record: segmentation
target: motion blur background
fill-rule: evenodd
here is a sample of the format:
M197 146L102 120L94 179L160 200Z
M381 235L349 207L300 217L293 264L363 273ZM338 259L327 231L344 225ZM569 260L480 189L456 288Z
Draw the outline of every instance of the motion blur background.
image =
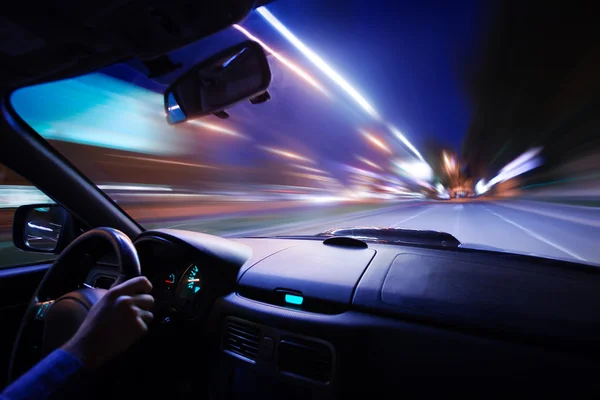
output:
M436 230L451 233L467 247L529 254L600 264L600 138L600 40L591 8L577 2L537 3L505 1L499 3L430 1L386 3L347 1L342 5L314 0L279 0L254 12L243 23L170 55L186 69L222 49L248 38L258 41L267 52L273 75L270 101L255 106L247 102L227 110L231 117L224 120L211 116L176 126L166 124L162 92L181 71L150 81L141 62L130 61L81 77L19 90L10 97L16 112L145 228L172 227L229 236L316 234L340 226L378 226ZM19 205L52 201L0 164L0 264L10 265L31 260L11 246L10 232L12 214Z

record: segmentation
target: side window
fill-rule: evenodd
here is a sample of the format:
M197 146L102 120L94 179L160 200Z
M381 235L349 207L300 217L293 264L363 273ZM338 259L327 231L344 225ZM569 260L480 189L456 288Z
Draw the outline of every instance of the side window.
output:
M14 247L12 239L12 226L14 213L17 207L28 204L34 204L53 203L53 201L34 186L2 164L0 162L0 268L22 265L54 259L55 255L24 252Z

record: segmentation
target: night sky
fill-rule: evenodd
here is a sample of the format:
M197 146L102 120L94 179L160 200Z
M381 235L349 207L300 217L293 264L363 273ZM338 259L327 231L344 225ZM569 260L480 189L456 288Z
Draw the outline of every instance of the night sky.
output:
M416 145L421 144L423 136L436 136L442 141L458 147L470 121L471 113L464 96L460 78L461 68L464 55L470 52L478 39L479 31L483 30L481 18L481 1L460 1L456 2L428 0L387 2L371 1L343 1L344 7L339 7L340 2L330 2L315 0L290 0L271 3L269 9L301 37L340 69L358 87L368 96L384 116L406 133Z

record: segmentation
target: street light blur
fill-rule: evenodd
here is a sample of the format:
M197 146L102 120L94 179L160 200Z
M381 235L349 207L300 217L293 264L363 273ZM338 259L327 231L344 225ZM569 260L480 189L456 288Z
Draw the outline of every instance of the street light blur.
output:
M380 166L369 160L363 157L357 155L356 157L357 159L358 160L371 167L380 170L384 170Z
M316 163L314 161L306 157L297 154L290 151L264 146L260 146L262 149L273 154L298 161L302 161L310 163Z
M417 181L430 181L433 177L433 172L430 166L426 163L419 161L415 161L405 162L397 160L393 162L402 172Z
M251 34L248 30L239 25L236 24L232 26L242 33L251 40L253 40L260 44L266 51L272 55L278 60L285 65L291 70L312 86L327 96L329 96L329 94L317 80L297 65L281 55L275 51L255 36Z
M447 151L443 151L442 153L445 166L447 172L450 173L454 172L456 169L456 162L454 158L454 157L448 155Z
M393 134L412 151L422 162L425 162L425 160L421 154L408 140L397 128L392 125L388 125L388 127Z
M291 164L290 166L307 171L314 173L327 175L328 173L325 171L315 168L302 165L298 164Z
M264 18L291 43L320 70L345 92L371 116L378 121L381 117L370 103L344 78L318 55L310 48L306 45L297 37L281 22L263 6L255 10Z
M475 189L476 194L479 195L483 194L489 190L489 188L485 180L486 179L482 179L476 184Z
M390 154L392 153L391 149L380 139L374 135L364 130L360 130L360 132L364 137L378 148Z
M241 138L249 139L247 135L242 134L231 129L220 126L214 124L196 120L187 121L188 124L204 128L215 132L222 133L226 135Z

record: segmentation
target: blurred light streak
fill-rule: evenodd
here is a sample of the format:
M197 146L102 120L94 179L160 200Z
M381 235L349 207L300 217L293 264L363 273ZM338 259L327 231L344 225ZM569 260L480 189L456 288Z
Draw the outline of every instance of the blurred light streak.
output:
M291 166L297 168L307 171L319 174L328 174L328 172L319 169L306 166L298 164L291 164Z
M475 186L475 191L477 195L480 195L488 191L489 189L489 188L486 183L485 179L481 179Z
M511 179L524 173L532 170L536 168L542 164L541 160L537 157L536 159L530 160L519 166L514 168L507 172L501 173L489 182L490 187L491 185Z
M376 187L381 190L391 193L398 194L405 193L405 191L404 190L400 188L383 185L377 185Z
M156 155L164 155L177 154L184 150L184 141L170 134L176 129L164 123L164 97L158 93L98 72L69 79L41 84L18 90L11 95L11 103L20 116L37 132L46 139L50 139L111 149ZM154 118L155 113L161 117Z
M357 90L352 86L319 56L301 41L285 26L263 6L256 9L259 14L264 18L303 54L318 68L324 73L362 107L365 111L375 119L379 120L380 118L377 112Z
M418 180L414 181L421 186L426 188L429 189L433 189L433 186L429 183L423 180L418 179Z
M300 177L321 182L329 182L333 183L338 181L337 180L333 178L324 176L305 173L297 172L288 172L289 175Z
M203 198L210 197L212 196L207 194L191 193L123 193L118 195L120 197L130 197L128 196L135 197L154 197L158 198L167 197L172 199L177 198L192 198L196 197Z
M391 125L388 125L388 127L394 135L406 145L421 161L426 162L420 153L397 128Z
M393 163L400 169L410 176L416 179L418 183L422 181L430 181L433 177L433 172L431 168L427 163L419 161L405 162L398 160L394 160ZM427 184L428 189L433 187L431 185Z
M536 168L542 164L541 158L535 157L542 151L541 146L527 151L516 158L500 170L499 174L490 180L486 187L489 188L496 184L515 177Z
M53 229L37 225L31 222L28 222L27 225L32 228L45 231L52 232L53 232Z
M186 123L193 125L208 129L217 132L226 134L226 135L248 139L248 136L234 131L230 129L222 127L217 125L196 120L188 121Z
M356 155L356 158L360 161L376 169L384 171L383 170L383 168L382 168L373 162L363 157Z
M166 191L171 192L172 190L171 188L165 187L140 186L117 185L97 185L102 190L114 190L137 191Z
M28 204L45 203L52 204L55 202L34 186L18 185L0 185L0 208L14 208Z
M233 27L242 33L248 38L256 42L261 45L264 49L282 63L315 88L325 95L329 97L329 93L325 90L323 86L317 82L314 78L295 64L288 60L268 46L263 42L244 28L238 24L234 24Z
M363 136L377 147L385 151L390 154L392 153L391 149L380 139L368 132L363 130L359 130Z
M350 178L358 178L363 179L367 177L370 178L378 179L382 179L381 175L377 174L377 173L365 170L347 165L346 164L345 169L357 175L354 176Z
M455 170L456 165L455 161L453 157L449 157L447 153L444 150L443 152L443 158L445 166L447 171L450 172Z
M404 187L404 182L397 179L396 177L392 176L388 176L384 179L388 182L396 186Z
M261 148L266 151L277 155L296 160L312 163L314 163L314 161L308 158L304 157L292 152L284 150L271 147L263 146L258 146Z
M159 159L150 158L146 157L132 156L112 154L107 154L107 156L111 157L127 159L135 160L152 162L164 164L176 165L192 167L200 168L204 168L215 169L216 167L207 165L176 161Z
M525 163L531 160L538 155L541 151L543 147L538 147L529 150L519 156L512 161L503 168L501 169L500 174L506 174L515 169L519 167Z
M435 185L435 189L436 189L438 193L443 194L447 194L447 191L445 187L439 182Z
M351 199L339 196L323 196L313 195L311 196L307 196L303 199L316 203L322 203L337 202L341 202L350 200Z

